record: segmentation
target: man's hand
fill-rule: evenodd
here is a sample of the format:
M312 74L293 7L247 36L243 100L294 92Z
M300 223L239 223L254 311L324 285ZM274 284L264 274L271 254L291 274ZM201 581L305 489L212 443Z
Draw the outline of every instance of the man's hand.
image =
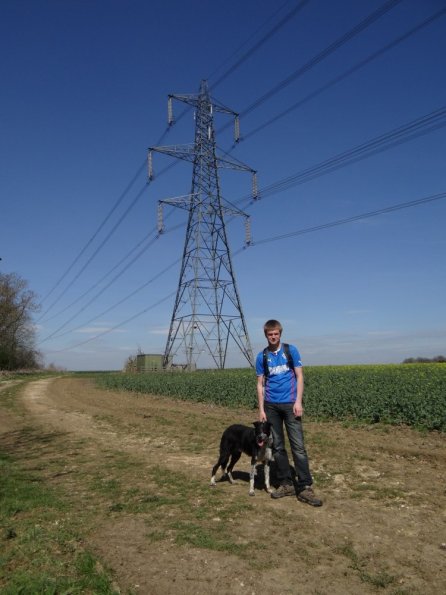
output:
M293 408L293 412L296 418L297 417L302 417L303 413L303 406L299 403L296 401L294 404Z

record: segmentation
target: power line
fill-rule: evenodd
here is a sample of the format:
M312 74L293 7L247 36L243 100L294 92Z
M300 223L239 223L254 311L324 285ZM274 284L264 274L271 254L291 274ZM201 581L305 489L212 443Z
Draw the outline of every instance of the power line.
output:
M132 321L174 296L176 292L174 291L168 295L134 315L122 322L86 340L71 346L72 347L58 350L49 351L46 353L58 353L74 349L78 347L88 343L109 333L119 328Z
M94 238L95 237L95 235L87 246L86 246L78 257L79 259L84 252ZM269 195L273 193L271 189L270 187L268 191L268 189L265 189L264 193L265 192L269 193L264 195ZM333 169L329 169L331 170L324 171L323 173L319 173L316 175L324 175L324 173L328 173L328 171L333 171ZM45 299L51 294L58 285L59 283L51 290L50 294L47 295ZM167 129L161 138L162 140L167 133L168 133L169 129ZM84 268L81 272L73 281L73 283L77 280L78 276L85 270L85 266ZM88 262L86 266L88 265L97 253L97 251L93 256ZM391 2L389 3L385 3L388 4L394 4L398 2ZM279 192L286 188L281 188L280 190L276 190ZM72 268L77 260L72 264L72 265L70 269ZM337 167L341 167L345 165L339 165L339 163ZM69 271L68 270L63 278L65 278L66 274L68 274ZM346 74L342 75L341 74L341 78L346 76L344 75ZM329 84L334 84L332 80ZM440 124L438 127L442 126L444 124ZM423 132L420 134L424 134L428 132ZM98 233L101 228L100 226L97 233ZM69 287L71 287L72 284L68 286L67 291ZM381 50L379 51L381 52L385 51L383 50L385 49ZM227 76L229 76L230 72L228 72ZM157 175L161 175L162 172L161 172ZM437 128L431 128L431 130L435 129ZM254 133L252 132L249 134L251 135ZM105 224L106 220L102 223ZM114 229L115 231L116 227L116 225ZM100 248L104 245L102 244ZM365 158L363 157L358 157L361 158ZM302 180L305 181L309 181L307 180ZM406 141L402 141L400 142L404 142ZM386 149L382 149L380 150L384 150ZM109 217L111 214L110 212ZM59 280L62 281L63 279ZM253 53L252 50L251 53ZM247 55L249 53L248 51ZM235 69L236 68L232 67L233 68ZM165 169L170 169L168 168L167 168ZM308 179L313 179L311 178L310 178ZM302 182L301 182L299 183L304 183ZM48 312L48 311L49 310L45 311ZM399 1L401 0L397 0Z
M363 30L402 0L389 0L358 24L355 28L348 32L316 56L308 63L293 73L283 81L248 107L242 113L248 113L292 81L326 57L344 43ZM256 51L306 5L309 0L303 0L295 7L273 27L249 50L215 82L214 87L232 73L236 68ZM144 162L99 227L60 279L42 301L44 302L62 282L97 236L125 196L145 166ZM64 290L41 315L40 320L54 307L77 280L122 222L136 204L136 199L126 211L85 265ZM168 126L157 142L157 146L162 142L170 130ZM177 119L177 121L186 113L187 109Z
M92 236L85 245L65 272L41 302L42 303L47 299L62 282L99 234L112 215L123 200L137 179L146 168L146 161L144 161L139 168L102 222ZM144 188L139 192L137 196L123 214L102 243L78 274L58 297L43 313L38 320L39 322L60 300L66 292L80 276L110 238L127 216L140 198L143 190L151 182L147 182ZM161 144L171 128L167 127L156 143ZM163 170L160 175L171 168L171 164Z
M250 247L255 247L262 244L287 239L290 237L312 233L353 222L359 220L369 218L383 214L417 206L432 202L446 198L446 191L435 195L431 195L423 198L396 204L382 209L367 212L347 218L326 223L316 226L305 228L276 236L272 236L253 242ZM82 342L76 344L68 348L50 351L47 353L58 353L74 349L103 336L115 330L132 321L175 295L175 292L172 293L158 301L122 322ZM236 256L248 248L244 247L234 252L233 256ZM168 269L179 261L179 258L176 262L169 265Z
M439 109L429 113L402 126L370 140L349 150L328 159L316 165L277 181L259 190L259 197L264 198L279 193L297 185L304 183L371 156L408 141L436 130L446 125L446 105ZM235 202L236 205L245 202L253 204L252 197L246 196Z
M264 198L286 190L294 186L299 185L368 157L372 155L386 150L394 146L410 140L419 136L446 125L446 107L444 107L412 121L405 125L377 137L371 140L303 171L297 174L278 181L260 190L260 195ZM97 296L49 336L44 339L44 341L56 334L78 315L111 285L110 282ZM248 200L251 205L255 203L249 198L238 200L235 204ZM120 276L121 272L116 278Z
M88 307L93 303L132 266L160 237L159 234L154 238L136 254L130 262L109 281L107 285L106 285L83 306L74 314L54 331L40 342L41 343L45 342L56 335L64 328L84 311ZM182 227L183 224L178 224L164 233L168 233ZM149 280L143 287L151 282ZM80 297L85 296L87 292Z
M123 221L139 200L145 190L148 183L145 184L136 195L132 202L127 208L103 240L80 270L71 281L59 295L50 305L42 315L39 320L43 318L66 293L77 280L111 237L116 230Z
M410 37L446 14L446 8L443 8L405 33L399 36L384 46L342 73L289 107L267 121L242 136L241 140L246 140L289 114L331 87L348 77L360 69Z
M136 289L105 310L79 325L75 327L64 332L54 336L53 338L58 338L66 335L76 331L88 324L97 320L108 313L124 303L148 286L160 278L164 274L167 272L181 261L180 257L173 262L158 273L150 279L141 285ZM45 339L41 342L43 342L47 339Z
M71 264L52 288L41 301L42 305L48 298L62 282L82 256L103 228L114 212L130 190L136 180L145 168L145 160L134 175L109 212L91 237L84 246ZM41 319L49 309L48 308L41 317Z
M140 247L143 242L149 239L152 234L157 233L157 229L155 226L149 234L148 234L141 240L115 265L100 279L87 290L64 308L54 315L42 321L45 322L55 318L70 308L82 299L93 290L115 270L122 263L130 257L132 253ZM64 294L71 286L84 271L106 242L111 236L136 203L132 203L130 206L120 219L104 241L90 258L89 260L71 283L65 290ZM158 175L162 175L171 168L174 164L170 164L161 170ZM62 293L57 300L51 306L55 305L63 295ZM137 260L135 257L127 268ZM144 251L139 253L138 258L141 256ZM177 229L178 225L171 230ZM127 270L128 269L124 269L121 274ZM171 215L167 215L166 219L170 216ZM46 314L49 310L49 307L46 312Z
M289 23L293 17L295 17L310 0L302 0L288 13L274 26L257 42L235 62L235 64L219 77L215 83L213 83L211 88L213 89L229 76L267 41L285 25ZM283 8L281 7L274 15L278 13Z
M267 41L295 16L310 0L302 0L274 26L266 32L264 36L258 41L248 50L230 67L222 74L212 86L214 88L229 76L243 63L250 57ZM259 31L263 28L265 24L269 24L282 10L289 2L288 0L270 15L258 29L227 58L207 77L209 81L218 71L225 64L256 36ZM176 123L180 121L190 110L191 106L186 106L175 118ZM160 145L170 128L169 125L160 141L155 145Z
M364 219L374 217L379 215L413 207L440 200L446 198L446 192L436 194L422 198L393 205L380 209L363 213L346 218L306 228L304 228L276 236L272 236L251 242L251 246L256 246L267 243L283 240L289 238L327 229ZM245 247L238 250L235 254L239 253L246 249Z
M318 64L342 46L375 22L403 0L387 0L384 4L370 14L351 29L336 40L292 73L269 90L240 112L241 117L246 115L261 105ZM226 124L221 130L227 127Z
M262 189L260 193L262 197L270 196L296 185L304 183L340 168L402 143L446 125L446 107L443 107L394 130L379 136L363 144L294 175L278 181ZM72 317L42 341L47 340L54 336L97 299L124 271L120 272L114 279ZM147 246L132 262L136 260L149 246ZM250 197L248 202L253 203Z
M101 288L101 290L95 295L83 306L67 320L62 324L54 331L49 335L42 340L41 343L45 342L56 335L61 330L66 327L69 323L79 316L82 312L107 290L116 280L120 278L127 269L127 267L118 273L110 280L108 284ZM157 236L134 257L133 262L137 260L158 238Z
M43 320L42 322L47 322L52 320L56 318L68 310L85 297L92 291L97 287L103 283L105 279L123 263L155 233L156 233L156 228L153 228L151 232L145 235L143 239L138 242L128 253L106 273L84 292L61 310L49 317Z
M207 80L210 81L222 67L234 57L262 30L264 26L270 23L275 17L278 14L284 9L284 7L290 4L291 0L286 0L280 7L267 17L267 19L243 42L221 63L214 69L210 75L208 75Z

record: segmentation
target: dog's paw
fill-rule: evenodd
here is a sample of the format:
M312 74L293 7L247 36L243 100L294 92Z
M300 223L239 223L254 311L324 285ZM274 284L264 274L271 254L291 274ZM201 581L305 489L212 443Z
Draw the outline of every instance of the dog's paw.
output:
M269 494L271 494L273 491L270 487L269 488L265 488L266 492Z
M253 491L249 491L249 496L255 496L255 492Z

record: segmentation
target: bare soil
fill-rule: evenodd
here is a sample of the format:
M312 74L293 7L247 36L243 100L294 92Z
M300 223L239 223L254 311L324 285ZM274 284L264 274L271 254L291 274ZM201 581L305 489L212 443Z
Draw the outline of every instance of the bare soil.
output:
M446 435L437 433L424 434L409 428L378 425L360 426L305 420L306 444L315 481L315 492L325 501L322 508L313 508L292 497L274 500L262 489L260 470L254 497L248 497L249 459L244 456L237 465L236 485L221 480L214 489L209 486L211 468L216 461L221 433L229 423L250 423L256 419L256 411L235 410L174 400L164 397L100 390L88 379L62 377L25 383L21 394L22 410L0 415L1 446L14 448L33 469L38 465L48 483L67 493L81 520L91 513L82 528L84 542L112 573L120 593L200 595L214 591L224 594L366 594L379 592L397 594L445 594L446 590ZM17 427L34 427L27 444L18 443Z

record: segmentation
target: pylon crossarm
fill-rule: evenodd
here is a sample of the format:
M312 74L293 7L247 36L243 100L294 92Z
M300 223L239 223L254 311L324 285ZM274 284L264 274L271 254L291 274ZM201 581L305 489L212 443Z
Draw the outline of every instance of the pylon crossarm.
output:
M222 211L226 214L230 215L248 217L246 213L235 207L222 205Z
M158 201L160 205L164 204L188 210L190 208L192 200L194 197L198 196L198 192L186 195L164 199Z
M189 145L176 145L172 146L150 147L149 150L149 154L155 152L171 156L176 158L181 159L188 161L193 162L195 157L195 148L193 144Z
M214 111L216 112L223 113L236 117L238 117L238 114L232 110L220 104L213 99L212 102L212 106Z
M223 158L221 157L217 157L217 166L221 168L232 169L240 171L247 171L251 173L255 173L255 170L248 166L240 162L236 162L232 160Z
M168 96L168 100L176 99L177 100L192 106L197 107L201 99L200 95L192 94L172 94ZM212 112L216 112L228 114L233 116L237 118L239 114L233 110L227 107L220 102L209 96L209 105Z
M168 96L171 99L175 99L181 102L188 104L188 105L197 106L198 102L199 96L195 94L172 94Z
M162 234L165 230L163 214L163 205L167 205L184 209L185 210L190 210L194 197L198 195L195 193L186 195L158 201L157 224L158 233Z

